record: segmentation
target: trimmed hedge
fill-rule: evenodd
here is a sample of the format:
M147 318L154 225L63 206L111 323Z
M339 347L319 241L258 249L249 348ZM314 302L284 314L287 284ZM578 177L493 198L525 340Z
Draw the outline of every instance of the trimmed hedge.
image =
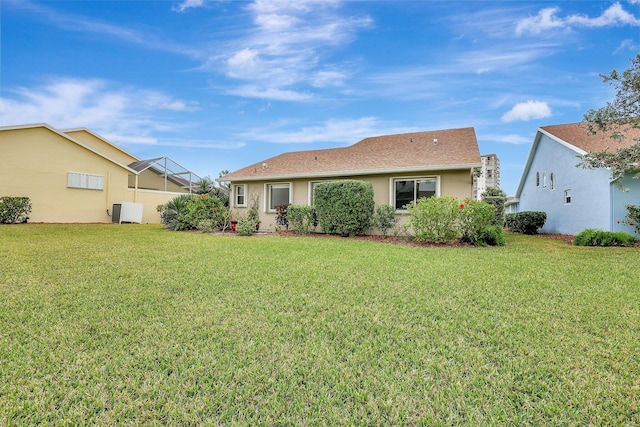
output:
M573 244L577 246L624 246L622 247L631 246L635 243L635 237L628 233L622 232L611 232L593 229L586 229L579 233L575 238Z
M351 235L362 234L371 227L375 207L372 183L356 180L341 180L339 181L325 182L317 184L314 191L314 204L318 222L323 232L333 234L347 234Z
M317 223L315 210L313 206L297 205L288 205L287 212L288 225L296 234L306 234L310 233Z
M4 196L0 198L0 223L6 224L10 224L26 222L28 215L31 211L32 207L31 202L29 197L20 197Z
M538 230L544 226L547 217L546 212L536 211L523 211L525 212L510 213L505 215L505 225L512 232L531 235L533 234L537 234Z

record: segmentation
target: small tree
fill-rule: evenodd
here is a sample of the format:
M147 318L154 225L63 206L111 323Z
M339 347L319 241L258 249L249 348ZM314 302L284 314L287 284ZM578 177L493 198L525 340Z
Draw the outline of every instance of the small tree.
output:
M585 127L592 133L605 132L610 133L613 140L618 141L625 139L632 129L640 129L640 53L631 60L632 64L630 68L620 73L614 70L608 75L600 75L604 82L610 84L616 88L616 98L598 110L590 110L584 115ZM621 188L622 184L618 178L628 173L632 174L633 178L640 178L640 137L636 137L632 146L619 148L614 151L595 151L579 156L580 160L579 167L594 169L606 167L610 169L612 177Z
M500 226L504 224L504 218L505 204L507 200L507 197L505 192L499 188L495 187L489 187L486 191L481 194L481 200L495 207L493 222L493 225L500 225Z

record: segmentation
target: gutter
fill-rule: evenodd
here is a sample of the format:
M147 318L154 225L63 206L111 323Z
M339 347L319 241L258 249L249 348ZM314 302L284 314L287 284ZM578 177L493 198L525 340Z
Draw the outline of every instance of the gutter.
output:
M471 169L482 166L482 163L470 163L466 164L459 164L442 166L435 166L423 168L409 167L399 168L377 169L350 171L342 171L318 172L290 174L271 175L249 176L230 177L224 176L214 180L218 182L237 181L264 181L288 179L315 178L335 177L346 176L379 175L384 174L414 172L427 172L449 170Z

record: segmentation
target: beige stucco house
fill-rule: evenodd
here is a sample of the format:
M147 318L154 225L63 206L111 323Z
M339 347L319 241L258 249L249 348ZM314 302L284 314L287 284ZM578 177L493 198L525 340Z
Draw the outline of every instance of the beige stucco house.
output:
M354 179L363 180L373 183L375 205L387 204L395 207L400 214L406 212L403 206L422 197L450 195L460 199L472 197L473 171L482 165L475 130L470 127L464 128L382 136L366 138L349 147L284 153L233 172L219 178L218 181L229 181L231 189L230 203L232 208L242 214L254 199L259 200L261 228L274 229L276 212L275 207L282 204L313 205L313 188L319 182L343 179Z
M112 223L114 205L141 208L142 216L135 222L160 223L157 206L166 202L177 195L192 192L196 176L166 158L142 160L86 129L60 131L46 124L0 127L0 196L25 196L31 199L32 209L28 222L84 223Z

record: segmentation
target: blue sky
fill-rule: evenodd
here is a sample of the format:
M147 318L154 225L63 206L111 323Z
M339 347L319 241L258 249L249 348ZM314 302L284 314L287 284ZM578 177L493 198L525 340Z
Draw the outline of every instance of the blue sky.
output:
M0 126L45 122L59 129L86 127L141 158L167 156L199 175L216 178L222 169L234 170L284 152L348 146L367 136L474 126L482 154L496 153L501 161L501 188L513 195L538 126L581 121L584 113L613 99L613 89L603 83L598 74L628 68L640 48L640 1L436 1L246 0L109 1L5 0L1 1Z

